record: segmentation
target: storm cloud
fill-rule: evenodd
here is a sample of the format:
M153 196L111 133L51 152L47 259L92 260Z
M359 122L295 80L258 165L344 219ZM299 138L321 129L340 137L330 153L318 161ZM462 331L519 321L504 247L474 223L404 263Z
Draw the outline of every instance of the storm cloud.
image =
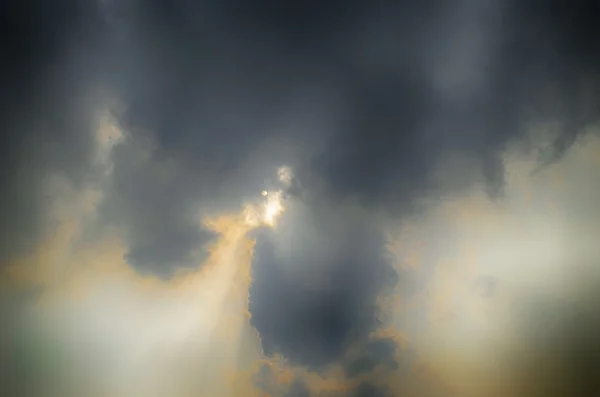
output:
M6 6L6 46L14 53L2 79L6 80L2 112L7 130L4 159L8 197L4 209L24 208L20 223L2 235L18 247L20 235L32 237L40 226L43 194L36 190L40 173L60 172L80 179L89 172L90 133L97 108L106 105L101 101L116 100L124 105L118 117L134 151L146 151L147 160L131 169L131 154L117 154L114 188L105 205L115 218L128 211L132 262L156 268L152 261L189 265L193 245L211 240L210 234L196 231L187 223L191 204L208 211L232 209L260 187L271 169L283 164L293 166L309 188L342 200L355 199L367 207L399 213L409 210L413 201L437 188L431 174L445 157L460 152L490 183L492 193L502 186L501 152L511 140L522 137L528 117L556 119L563 125L547 161L567 148L583 125L595 116L593 107L596 58L589 44L593 42L588 6L565 6L558 3L524 6L515 2L463 1L450 7L434 1L390 6L380 2L350 5L335 1L276 4L271 2L112 2L85 3L64 1L47 10L40 4ZM150 175L162 172L178 174L166 185ZM472 180L467 176L456 179L453 190L467 186ZM147 222L148 212L164 214L161 222Z
M362 219L350 210L342 211L330 208L316 209L301 205L291 207L276 232L266 232L258 237L253 266L253 282L250 292L249 308L252 316L251 321L260 334L265 354L281 353L292 362L318 368L341 359L351 345L362 340L378 327L378 297L382 294L391 292L395 286L398 276L385 253L385 238L372 222Z
M90 243L111 232L123 239L123 260L135 273L169 282L181 271L199 270L220 235L204 225L206 218L238 212L265 191L281 188L277 167L289 166L295 176L286 191L285 210L275 227L256 231L248 305L251 325L257 330L264 356L283 356L290 364L321 373L339 364L347 378L360 378L382 366L393 372L411 366L397 358L403 354L396 340L372 337L389 319L382 302L393 297L416 300L435 271L432 259L422 275L390 253L390 234L404 221L417 219L439 203L484 185L485 194L501 203L507 187L506 152L516 147L534 157L539 170L559 163L598 118L600 56L594 48L599 38L593 2L463 0L450 4L436 0L413 2L275 1L58 0L51 3L31 0L1 5L2 46L7 61L1 71L0 218L0 268L8 268L56 232L54 184L57 178L74 191L94 191L94 222L87 223L78 239ZM485 274L468 288L481 299L494 302L505 284L500 278ZM451 246L451 231L438 231L434 221L427 237ZM355 396L389 394L368 382L352 390ZM299 380L281 395L308 397L310 390ZM119 135L107 138L100 132L107 120ZM541 137L531 133L539 126L545 130ZM575 334L553 325L557 333Z

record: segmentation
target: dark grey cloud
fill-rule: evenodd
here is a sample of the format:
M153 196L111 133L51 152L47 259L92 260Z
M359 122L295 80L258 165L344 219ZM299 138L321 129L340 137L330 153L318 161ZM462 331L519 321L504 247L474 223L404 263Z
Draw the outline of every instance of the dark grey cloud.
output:
M60 172L72 178L75 183L81 183L87 166L90 143L85 132L90 130L90 115L94 100L93 93L85 91L90 88L88 76L94 67L93 48L97 38L98 21L94 17L93 7L83 2L66 0L50 3L35 0L24 2L4 2L0 10L2 30L1 44L4 62L0 74L0 83L3 88L0 97L0 113L2 129L0 149L0 188L3 193L0 199L1 238L0 261L4 261L14 254L26 252L35 243L43 226L42 218L48 203L40 187L42 176L50 172Z
M394 370L399 369L400 365L396 358L396 352L399 348L395 340L391 338L375 338L368 341L364 347L358 354L349 359L345 360L344 367L346 375L351 378L361 374L371 372L376 366L381 365L389 369ZM406 361L404 364L408 364ZM406 358L408 359L408 354Z
M376 397L385 397L390 395L384 389L376 387L366 382L362 382L352 394L355 397L365 397L369 396Z
M142 273L149 273L167 277L171 276L176 269L195 267L202 262L204 245L214 238L214 234L202 228L200 214L201 204L198 200L199 192L206 187L187 170L179 164L152 151L152 147L143 147L137 142L128 140L113 150L112 157L114 174L105 187L105 196L100 206L100 212L103 222L118 225L125 234L129 247L126 257L127 262Z
M368 66L359 67L352 57L340 61L346 66L338 69L345 83L348 106L346 116L311 165L316 173L326 179L334 194L359 197L365 205L398 207L398 203L407 203L416 197L432 192L431 172L440 158L454 150L474 158L483 175L497 191L502 184L502 166L499 154L511 140L522 137L529 117L557 120L563 124L562 134L557 138L553 152L559 155L568 147L584 124L598 116L589 109L594 100L585 97L583 89L591 83L589 73L594 73L597 60L587 53L577 41L588 42L560 13L572 14L571 10L554 10L550 13L542 10L524 10L509 3L464 1L454 4L449 10L442 6L424 16L408 9L398 10L406 14L373 25L369 45L384 42L398 43L391 49L378 53ZM420 26L409 39L398 29L392 29L408 15L419 18ZM464 71L451 71L452 62L458 62ZM469 41L484 40L477 47ZM449 75L438 78L438 70ZM551 104L542 103L549 95ZM557 91L547 95L550 86ZM464 184L452 188L465 188Z
M363 340L372 331L378 327L377 297L396 286L398 275L385 254L384 246L385 240L381 230L370 220L351 211L335 210L325 206L315 208L299 203L290 203L290 212L283 217L277 231L266 231L258 237L253 264L253 281L250 292L251 324L260 332L263 348L266 354L281 353L293 363L318 368L334 363L345 355L348 347Z
M550 4L548 10L520 7L510 2L505 3L464 1L450 7L431 1L419 5L403 4L393 7L377 2L357 7L334 1L281 4L240 1L224 5L211 2L166 4L157 1L129 7L121 23L131 25L121 47L125 54L118 76L126 76L127 82L118 81L130 106L125 118L131 127L142 127L156 133L161 149L193 168L213 168L223 180L233 178L236 169L243 168L250 153L260 151L264 164L284 163L291 154L261 149L263 143L275 137L289 144L307 140L315 153L313 157L302 151L291 155L300 172L323 180L328 192L342 197L353 196L374 207L398 207L434 187L429 175L439 159L455 149L473 157L496 191L502 186L502 165L498 155L512 139L522 137L528 110L539 116L558 118L565 124L565 131L556 141L555 152L560 153L567 147L583 124L593 118L584 88L593 80L593 59L588 53L578 28L562 17L573 12ZM312 128L290 131L297 121ZM551 104L542 102L553 87ZM325 105L324 111L310 104L313 100ZM259 172L245 180L260 180ZM292 103L302 111L288 110Z
M101 86L126 105L119 119L134 145L150 135L156 160L147 163L147 170L125 171L116 185L126 185L128 193L117 190L114 217L126 208L132 218L146 218L150 207L164 218L157 222L134 222L130 227L132 261L157 266L154 262L182 263L191 257L191 245L211 238L183 221L193 201L208 209L232 209L259 188L271 168L289 163L302 175L308 187L342 199L353 197L370 208L405 210L414 198L434 193L431 172L439 159L452 150L469 154L497 192L502 184L502 169L498 154L511 139L521 136L526 109L537 117L559 118L566 131L557 139L554 152L559 153L569 146L580 127L594 117L595 90L589 84L595 77L593 10L586 1L573 4L462 1L451 6L432 1L391 6L385 2L347 3L338 1L277 3L267 1L203 2L130 1L72 2L65 0L50 6L35 1L6 7L5 41L10 60L2 76L6 87L2 102L7 156L3 156L6 190L3 219L22 213L16 233L3 232L12 247L39 229L41 206L36 189L40 176L54 167L65 173L86 174L88 161L90 118L98 104L89 98L94 86ZM179 173L194 179L171 189L139 174L155 172L156 163L173 162ZM29 151L42 142L46 149L40 153ZM468 180L452 188L464 188Z
M212 235L195 222L195 211L230 210L258 192L278 165L290 165L303 183L302 216L286 215L279 230L259 235L251 297L252 320L268 353L280 352L292 361L317 367L341 359L349 345L363 341L377 325L376 298L388 287L409 277L396 274L383 254L385 240L374 212L386 210L399 216L411 212L414 199L441 195L433 171L446 154L469 156L468 168L451 170L460 176L448 190L463 189L473 182L473 168L489 181L491 194L501 193L503 168L499 155L512 140L523 138L527 120L559 120L562 130L543 162L555 161L574 141L582 126L597 118L598 80L596 5L591 2L460 1L452 4L431 0L412 3L317 1L276 2L272 1L52 1L29 0L2 4L2 47L8 61L2 68L0 180L1 260L32 245L46 225L41 181L50 173L61 173L78 186L100 178L92 163L94 115L104 105L94 90L98 87L125 105L117 118L128 139L113 152L114 173L106 182L101 212L103 221L121 227L128 241L127 262L141 271L169 276L178 267L192 265Z
M295 380L291 385L289 389L285 395L287 397L310 397L310 393L305 383L301 381L297 380Z

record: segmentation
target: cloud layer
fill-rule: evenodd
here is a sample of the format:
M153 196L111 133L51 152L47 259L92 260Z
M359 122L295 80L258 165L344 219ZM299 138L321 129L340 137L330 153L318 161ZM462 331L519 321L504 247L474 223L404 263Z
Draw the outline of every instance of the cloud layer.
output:
M1 75L0 220L1 314L16 325L3 328L2 350L21 357L14 338L56 323L56 347L75 363L61 365L61 388L81 376L83 387L103 395L149 395L141 379L155 378L154 392L175 395L230 395L237 386L245 393L298 396L435 395L451 391L459 395L489 395L494 388L516 395L557 390L570 395L593 395L593 376L597 371L594 292L600 255L594 243L599 235L594 205L598 200L598 57L594 48L598 38L592 2L459 1L450 5L434 0L411 4L326 2L216 1L40 1L3 4L1 43L9 58ZM16 375L4 395L25 395L18 387L31 383L30 396L68 392L37 379L19 382ZM293 170L289 182L277 177L281 165ZM486 360L490 351L503 352L497 363ZM269 201L276 222L264 222ZM258 208L260 222L250 222L249 211ZM77 340L79 330L90 339ZM517 372L509 375L499 363Z

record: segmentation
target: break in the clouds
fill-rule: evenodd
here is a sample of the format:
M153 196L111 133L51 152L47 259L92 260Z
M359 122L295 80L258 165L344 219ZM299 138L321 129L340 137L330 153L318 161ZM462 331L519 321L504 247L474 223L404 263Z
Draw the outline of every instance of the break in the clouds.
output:
M138 275L170 281L182 272L199 270L219 236L205 225L206 217L239 212L243 206L260 198L260 192L285 189L286 210L275 228L257 232L252 267L253 280L248 299L250 321L260 336L263 354L284 356L291 365L320 371L339 364L348 378L358 378L380 366L401 368L397 345L371 342L372 333L390 320L382 308L392 291L404 300L418 299L429 278L398 264L389 249L389 233L408 219L413 220L446 199L460 197L472 187L484 184L486 193L501 203L507 187L506 151L517 145L534 156L540 170L562 160L598 113L598 35L592 2L462 0L451 4L432 0L418 2L268 1L134 1L34 0L2 4L2 47L7 60L2 70L0 176L0 263L4 270L52 239L48 236L69 236L65 257L79 244L92 244L108 233L122 239L122 260ZM67 233L53 222L57 206L68 212L71 202L54 194L57 180L76 192L91 192L85 219ZM487 272L471 288L485 299L495 296L505 283ZM427 228L442 248L453 243L434 224ZM278 179L277 169L283 165L294 171L289 184ZM376 395L368 380L348 393ZM307 395L300 379L289 389L289 395ZM101 132L108 113L116 135ZM531 131L537 125L544 125L543 145Z

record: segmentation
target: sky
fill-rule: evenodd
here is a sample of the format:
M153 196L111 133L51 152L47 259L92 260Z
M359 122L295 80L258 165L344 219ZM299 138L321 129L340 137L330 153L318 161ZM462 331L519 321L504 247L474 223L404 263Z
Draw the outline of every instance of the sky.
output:
M0 394L4 396L119 397L367 397L592 396L600 392L600 310L597 306L600 283L600 214L600 60L595 43L600 39L594 2L487 0L360 1L178 0L26 0L2 3L0 47L4 53L0 77Z

